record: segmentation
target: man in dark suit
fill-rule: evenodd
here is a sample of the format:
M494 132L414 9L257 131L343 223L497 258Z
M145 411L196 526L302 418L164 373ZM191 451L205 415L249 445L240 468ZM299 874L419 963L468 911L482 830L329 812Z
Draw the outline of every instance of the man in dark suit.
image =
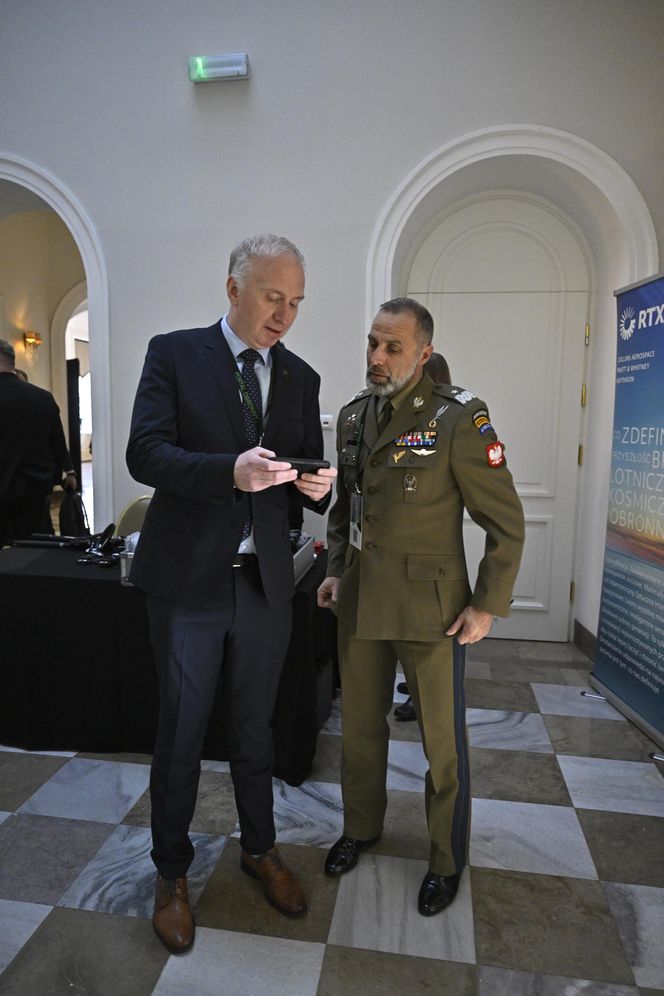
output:
M425 781L425 806L430 838L429 866L418 895L418 910L424 917L438 914L454 901L467 859L470 822L470 786L463 683L465 647L487 636L495 616L507 616L524 540L523 511L486 405L470 391L433 382L423 368L432 352L433 321L427 309L411 298L398 298L381 305L368 334L366 388L341 410L337 429L340 481L328 526L329 575L319 588L319 605L333 607L337 612L342 696L342 787L345 831L326 856L325 873L339 877L354 868L361 852L380 838L387 804L386 784L389 729L386 718L392 704L396 663L400 661L412 696L429 767ZM463 541L463 509L486 533L485 553L472 591L469 583Z
M276 848L272 791L273 746L270 725L280 673L289 640L294 582L288 516L293 494L314 512L326 511L334 469L299 476L287 462L270 457L323 457L318 397L320 377L280 342L294 321L304 294L303 255L285 238L267 235L245 240L231 254L227 287L229 312L211 327L174 332L151 339L136 398L127 452L128 468L135 479L155 488L133 560L131 581L146 591L152 642L159 672L160 716L151 774L153 860L158 871L153 925L167 949L181 954L193 944L194 925L188 901L186 875L194 853L187 831L195 808L203 740L218 681L222 683L229 733L229 758L241 831L241 869L260 880L268 900L285 915L296 916L306 912L306 899L294 874L286 867Z
M48 391L26 382L16 375L14 347L7 340L0 340L0 547L14 540L26 539L36 532L44 531L48 513L48 500L55 484L61 484L68 490L76 490L76 477L72 469L58 407L53 397Z

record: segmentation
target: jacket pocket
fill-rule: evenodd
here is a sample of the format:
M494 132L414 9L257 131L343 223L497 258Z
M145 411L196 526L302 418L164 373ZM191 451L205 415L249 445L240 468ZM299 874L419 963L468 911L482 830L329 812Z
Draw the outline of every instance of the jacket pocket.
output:
M465 559L456 553L446 555L411 555L407 557L407 572L410 622L418 633L441 635L451 624L462 609L468 596L468 586Z

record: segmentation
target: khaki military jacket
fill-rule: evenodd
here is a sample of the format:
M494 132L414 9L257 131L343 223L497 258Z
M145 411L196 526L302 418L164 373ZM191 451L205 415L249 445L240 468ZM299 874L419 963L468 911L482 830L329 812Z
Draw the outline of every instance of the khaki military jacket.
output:
M425 373L395 412L369 451L362 452L362 423L373 410L370 391L362 391L340 410L337 432L338 470L337 499L330 513L328 529L328 575L342 578L336 612L359 638L407 640L439 640L467 604L499 616L507 616L524 540L524 516L504 455L485 403L462 388L434 384ZM473 592L470 588L464 552L462 527L464 508L486 534L485 550ZM349 543L351 495L358 491L362 494L361 551Z

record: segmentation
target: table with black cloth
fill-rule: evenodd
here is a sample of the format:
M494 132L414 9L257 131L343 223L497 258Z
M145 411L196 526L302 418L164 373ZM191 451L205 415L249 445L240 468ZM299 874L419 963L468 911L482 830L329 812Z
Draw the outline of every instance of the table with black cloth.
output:
M152 753L158 712L157 678L150 644L144 594L136 588L120 584L118 567L105 568L77 563L81 553L68 548L49 549L18 547L0 550L0 744L31 750L65 750L100 753ZM311 770L318 731L329 713L334 695L336 658L336 629L333 614L316 606L316 590L325 575L326 555L322 553L297 585L293 605L293 630L279 688L273 723L275 743L275 776L299 786ZM226 733L221 702L215 701L205 743L204 758L227 760Z

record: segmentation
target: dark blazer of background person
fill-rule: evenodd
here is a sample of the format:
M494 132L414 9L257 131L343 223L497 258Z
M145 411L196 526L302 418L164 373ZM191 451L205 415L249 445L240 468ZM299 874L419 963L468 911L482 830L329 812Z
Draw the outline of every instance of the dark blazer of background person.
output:
M48 391L20 380L11 370L0 370L0 542L26 538L33 532L39 531L43 522L44 503L55 485L61 483L63 472L70 469L66 443L58 407L52 395Z

